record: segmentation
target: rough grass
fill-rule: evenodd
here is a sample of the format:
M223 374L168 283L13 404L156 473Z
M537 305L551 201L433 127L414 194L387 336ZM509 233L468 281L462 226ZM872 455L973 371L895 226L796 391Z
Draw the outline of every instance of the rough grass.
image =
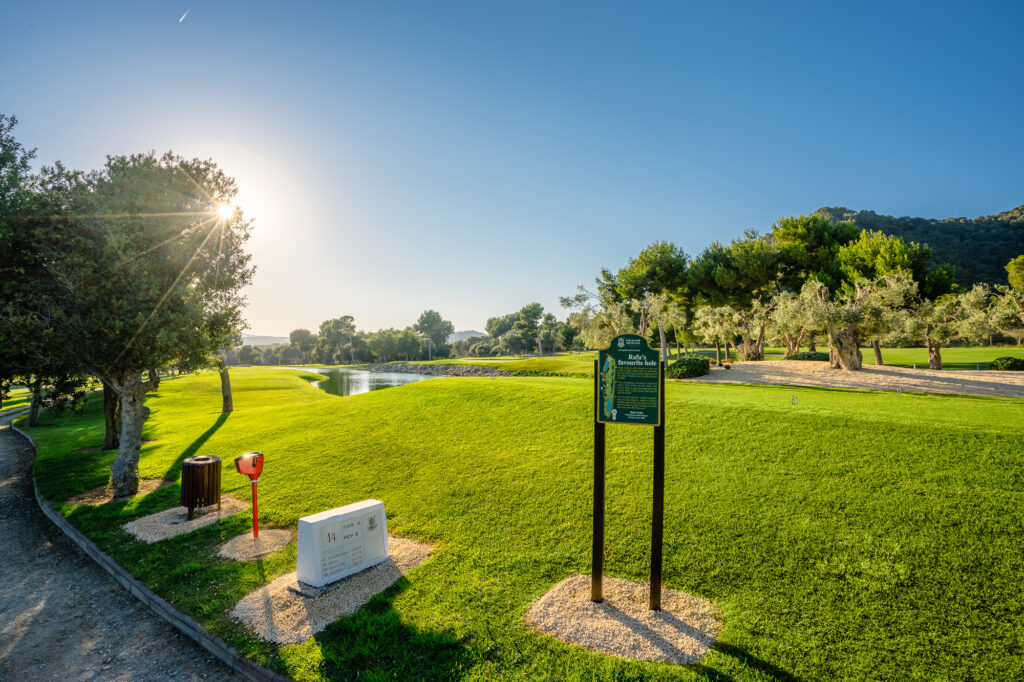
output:
M141 465L143 476L178 476L182 458L199 452L224 458L223 491L248 500L248 480L234 472L230 459L247 450L261 450L268 460L260 483L261 525L294 527L300 516L369 497L386 501L390 531L438 546L433 558L361 611L303 644L281 647L260 642L226 617L241 596L295 567L295 545L258 562L233 562L215 556L218 544L249 529L247 514L178 539L143 546L118 528L124 522L177 504L178 486L99 508L63 507L62 512L148 585L250 657L301 679L730 679L1019 679L1024 677L1024 553L1024 507L1021 489L1024 401L782 387L678 384L668 385L665 584L713 599L725 612L720 644L697 665L684 667L610 659L556 641L525 628L521 618L532 602L570 573L589 572L592 428L590 380L556 378L438 379L352 397L332 397L311 387L300 370L232 369L236 412L221 416L216 374L164 381L147 403L152 408ZM645 581L649 560L651 429L634 426L608 427L607 574ZM32 431L42 451L35 470L43 493L56 502L105 482L113 452L67 453L99 443L102 433L101 400L92 400L84 413Z

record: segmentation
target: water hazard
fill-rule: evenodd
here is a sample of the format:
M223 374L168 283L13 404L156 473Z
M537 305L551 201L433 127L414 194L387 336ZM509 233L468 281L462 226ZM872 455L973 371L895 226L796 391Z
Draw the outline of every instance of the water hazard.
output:
M413 373L395 372L371 372L363 370L328 368L300 368L325 375L326 378L315 383L320 389L335 395L344 396L356 395L438 377Z

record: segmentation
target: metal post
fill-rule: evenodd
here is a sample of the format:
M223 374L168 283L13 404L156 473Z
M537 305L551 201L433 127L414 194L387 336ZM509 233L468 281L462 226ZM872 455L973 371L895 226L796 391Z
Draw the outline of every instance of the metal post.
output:
M599 407L598 402L600 377L599 368L599 360L594 360L594 489L593 506L592 582L592 602L603 602L603 564L604 542L605 479L605 424L598 421Z
M652 518L652 538L650 592L650 610L661 610L661 600L663 551L664 482L665 478L665 391L664 387L665 365L662 361L659 365L660 372L659 379L659 425L655 427L654 435L653 495Z
M257 480L252 480L252 498L253 520L253 528L254 532L253 537L255 538L259 536L258 522L257 499Z

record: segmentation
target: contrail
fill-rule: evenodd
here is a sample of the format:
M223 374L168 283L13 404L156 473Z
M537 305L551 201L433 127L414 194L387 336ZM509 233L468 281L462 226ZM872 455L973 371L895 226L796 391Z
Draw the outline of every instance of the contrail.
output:
M185 13L179 18L179 23L182 23L187 16L190 10L190 8L185 11Z

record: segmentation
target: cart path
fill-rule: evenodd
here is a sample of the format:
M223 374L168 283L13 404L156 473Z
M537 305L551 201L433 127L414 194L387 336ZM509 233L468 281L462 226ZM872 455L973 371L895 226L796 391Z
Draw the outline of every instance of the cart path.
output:
M35 502L31 476L33 453L26 440L7 426L15 415L1 415L0 420L0 680L239 680L243 679L161 619L126 592L45 517Z

